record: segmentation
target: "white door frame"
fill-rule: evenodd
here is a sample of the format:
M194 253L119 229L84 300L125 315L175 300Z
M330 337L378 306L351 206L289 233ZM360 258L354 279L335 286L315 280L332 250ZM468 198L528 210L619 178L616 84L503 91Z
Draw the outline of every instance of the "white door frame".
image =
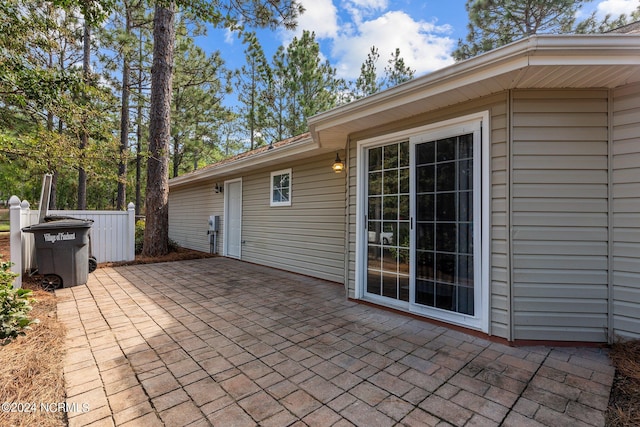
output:
M356 231L356 272L355 299L369 299L373 302L454 324L482 331L488 333L490 312L490 276L489 272L490 246L490 165L489 111L483 111L476 113L420 127L359 141L357 148L357 180ZM476 192L481 207L480 222L480 271L476 272L480 289L476 307L477 311L475 316L470 316L447 313L434 316L430 313L415 311L415 305L384 298L366 297L365 293L367 238L364 220L366 214L365 185L367 184L365 150L372 147L400 141L424 134L450 136L452 132L467 133L466 128L476 130L480 124L481 146L479 163L481 167L475 169L481 176L480 193ZM415 259L410 264L414 265Z
M223 255L235 258L241 259L242 245L242 182L242 178L235 179L224 181L224 224ZM238 252L237 256L234 254L229 254L229 243L230 229L232 224L229 213L230 208L229 197L229 192L230 184L234 183L240 183L240 207L239 230L240 234L239 239Z

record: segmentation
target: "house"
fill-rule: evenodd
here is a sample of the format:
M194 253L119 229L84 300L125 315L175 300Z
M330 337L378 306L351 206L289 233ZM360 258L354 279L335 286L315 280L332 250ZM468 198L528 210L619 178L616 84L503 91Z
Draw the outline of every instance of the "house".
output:
M533 36L413 80L396 87L312 117L309 121L310 132L170 180L169 208L170 237L185 247L208 251L207 220L211 214L222 217L217 246L222 255L342 283L348 297L446 323L517 344L536 342L612 342L616 336L640 338L640 34ZM337 154L347 164L343 173L334 173L331 167Z

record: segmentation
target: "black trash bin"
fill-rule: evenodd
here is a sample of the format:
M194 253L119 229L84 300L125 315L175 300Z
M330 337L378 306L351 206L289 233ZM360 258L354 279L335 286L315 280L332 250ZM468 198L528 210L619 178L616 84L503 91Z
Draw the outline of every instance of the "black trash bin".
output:
M61 219L33 225L23 228L22 231L34 234L36 254L36 260L38 267L38 271L43 277L43 288L50 290L84 284L88 281L89 265L89 235L93 220Z

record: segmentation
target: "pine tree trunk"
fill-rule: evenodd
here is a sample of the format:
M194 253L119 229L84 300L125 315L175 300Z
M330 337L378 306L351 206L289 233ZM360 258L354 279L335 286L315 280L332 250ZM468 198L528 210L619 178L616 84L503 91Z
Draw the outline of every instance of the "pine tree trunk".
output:
M116 210L124 210L126 207L127 166L128 159L127 158L130 121L129 107L130 89L130 57L128 52L124 52L123 57L122 84L120 136L118 175L118 180ZM130 10L126 5L125 32L128 37L131 33L131 27Z
M170 133L170 111L172 88L172 72L173 52L175 35L174 20L175 3L171 1L167 8L159 5L155 7L153 36L154 40L154 46L151 83L150 123L149 132L149 157L147 165L147 180L145 210L146 214L146 219L143 248L143 256L158 256L168 253L168 177Z
M87 186L87 175L84 168L85 156L85 151L88 145L88 134L86 130L86 126L82 127L79 147L80 153L78 173L77 210L86 210ZM90 38L91 34L89 25L85 16L83 43L83 82L88 85L90 66Z

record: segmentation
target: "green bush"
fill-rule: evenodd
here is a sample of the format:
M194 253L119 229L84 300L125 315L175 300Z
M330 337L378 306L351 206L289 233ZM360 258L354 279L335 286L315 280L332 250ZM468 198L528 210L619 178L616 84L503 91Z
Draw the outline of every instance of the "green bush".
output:
M136 221L135 226L135 252L136 254L140 254L142 252L144 237L145 221L141 219L141 220Z
M145 221L141 219L136 222L135 227L135 253L139 255L142 253L144 239ZM169 239L168 244L169 252L175 252L179 249L179 245L173 240Z
M28 315L32 308L31 303L33 300L31 290L21 288L13 289L13 280L17 275L10 271L11 262L0 262L0 345L5 345L15 338L19 335L24 334L24 331L30 329L31 324L38 323L38 319L31 319Z

